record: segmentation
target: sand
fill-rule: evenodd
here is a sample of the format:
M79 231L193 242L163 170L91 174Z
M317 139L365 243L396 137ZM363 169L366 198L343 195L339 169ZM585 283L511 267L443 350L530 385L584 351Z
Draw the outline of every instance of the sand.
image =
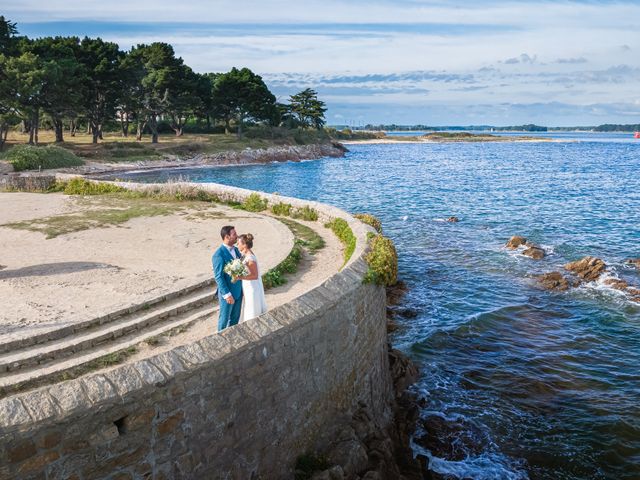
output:
M271 217L214 205L207 208L205 214L212 214L214 218L202 217L203 212L190 209L161 216L134 218L118 226L99 227L46 239L43 233L0 226L0 266L0 303L0 341L19 335L24 336L26 331L43 331L102 315L126 306L142 303L158 296L201 282L211 276L211 254L220 244L219 230L223 224L234 224L238 232L252 232L256 238L254 250L264 272L278 264L289 252L293 244L293 235L285 225ZM98 202L87 203L85 199L57 194L0 193L0 224L103 208Z

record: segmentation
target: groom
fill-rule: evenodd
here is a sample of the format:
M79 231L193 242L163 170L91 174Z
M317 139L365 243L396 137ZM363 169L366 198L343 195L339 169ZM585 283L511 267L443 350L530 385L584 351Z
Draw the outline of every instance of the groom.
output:
M239 250L234 246L237 240L237 235L234 226L224 226L221 230L222 244L213 255L212 259L214 275L217 285L220 313L218 323L218 331L237 324L240 318L242 299L242 281L232 282L231 276L224 272L225 265L235 259L241 257Z

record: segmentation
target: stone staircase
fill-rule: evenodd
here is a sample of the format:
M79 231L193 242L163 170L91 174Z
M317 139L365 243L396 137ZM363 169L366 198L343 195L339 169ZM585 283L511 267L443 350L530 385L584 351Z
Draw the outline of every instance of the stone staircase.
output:
M217 303L212 280L207 280L188 288L158 297L147 302L129 307L106 315L43 333L0 343L0 395L25 387L52 382L77 373L102 357L127 349L141 342L181 327L186 328L203 319L211 318L213 328Z

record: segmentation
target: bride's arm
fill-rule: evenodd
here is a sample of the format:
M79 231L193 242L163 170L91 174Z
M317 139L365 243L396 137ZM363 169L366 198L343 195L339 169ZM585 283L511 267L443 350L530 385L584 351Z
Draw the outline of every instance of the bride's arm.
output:
M258 272L257 263L253 261L249 261L245 264L249 271L249 275L241 277L237 277L241 280L254 280L258 279Z

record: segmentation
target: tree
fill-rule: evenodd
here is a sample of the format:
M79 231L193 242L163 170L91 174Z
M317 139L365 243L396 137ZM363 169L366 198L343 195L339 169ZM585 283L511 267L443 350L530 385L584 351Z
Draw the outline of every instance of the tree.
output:
M124 54L119 49L117 44L110 42L106 42L99 38L93 39L86 37L81 41L77 54L78 60L82 66L83 90L83 106L95 144L102 135L102 126L107 119L113 118L121 89L119 65Z
M47 76L47 80L44 84L42 94L43 100L42 109L51 119L54 129L56 142L63 142L64 120L75 118L82 109L82 90L83 86L82 67L76 58L75 52L78 48L80 42L77 37L45 37L30 42L26 47L30 52L35 54L42 60Z
M326 111L325 103L317 99L317 92L312 89L308 88L290 97L290 102L289 107L290 111L297 119L301 127L304 128L312 126L317 129L321 129L325 123L325 119L324 115Z
M197 108L198 99L194 92L197 82L197 77L189 67L185 66L182 59L176 57L172 46L165 43L156 42L149 45L139 45L130 52L133 61L139 65L142 105L142 110L152 134L152 143L158 143L158 120L162 114L170 115L172 127L177 135L181 135L188 114Z
M10 21L3 16L0 16L0 54L11 55L15 54L16 36L18 32L17 28L16 23Z
M213 90L213 109L214 117L223 119L225 123L225 133L229 134L230 121L234 120L238 126L238 137L242 137L242 126L244 122L250 119L258 121L268 121L272 119L276 110L276 98L269 90L260 76L255 74L247 68L239 70L235 67L227 73L219 75L215 82Z

